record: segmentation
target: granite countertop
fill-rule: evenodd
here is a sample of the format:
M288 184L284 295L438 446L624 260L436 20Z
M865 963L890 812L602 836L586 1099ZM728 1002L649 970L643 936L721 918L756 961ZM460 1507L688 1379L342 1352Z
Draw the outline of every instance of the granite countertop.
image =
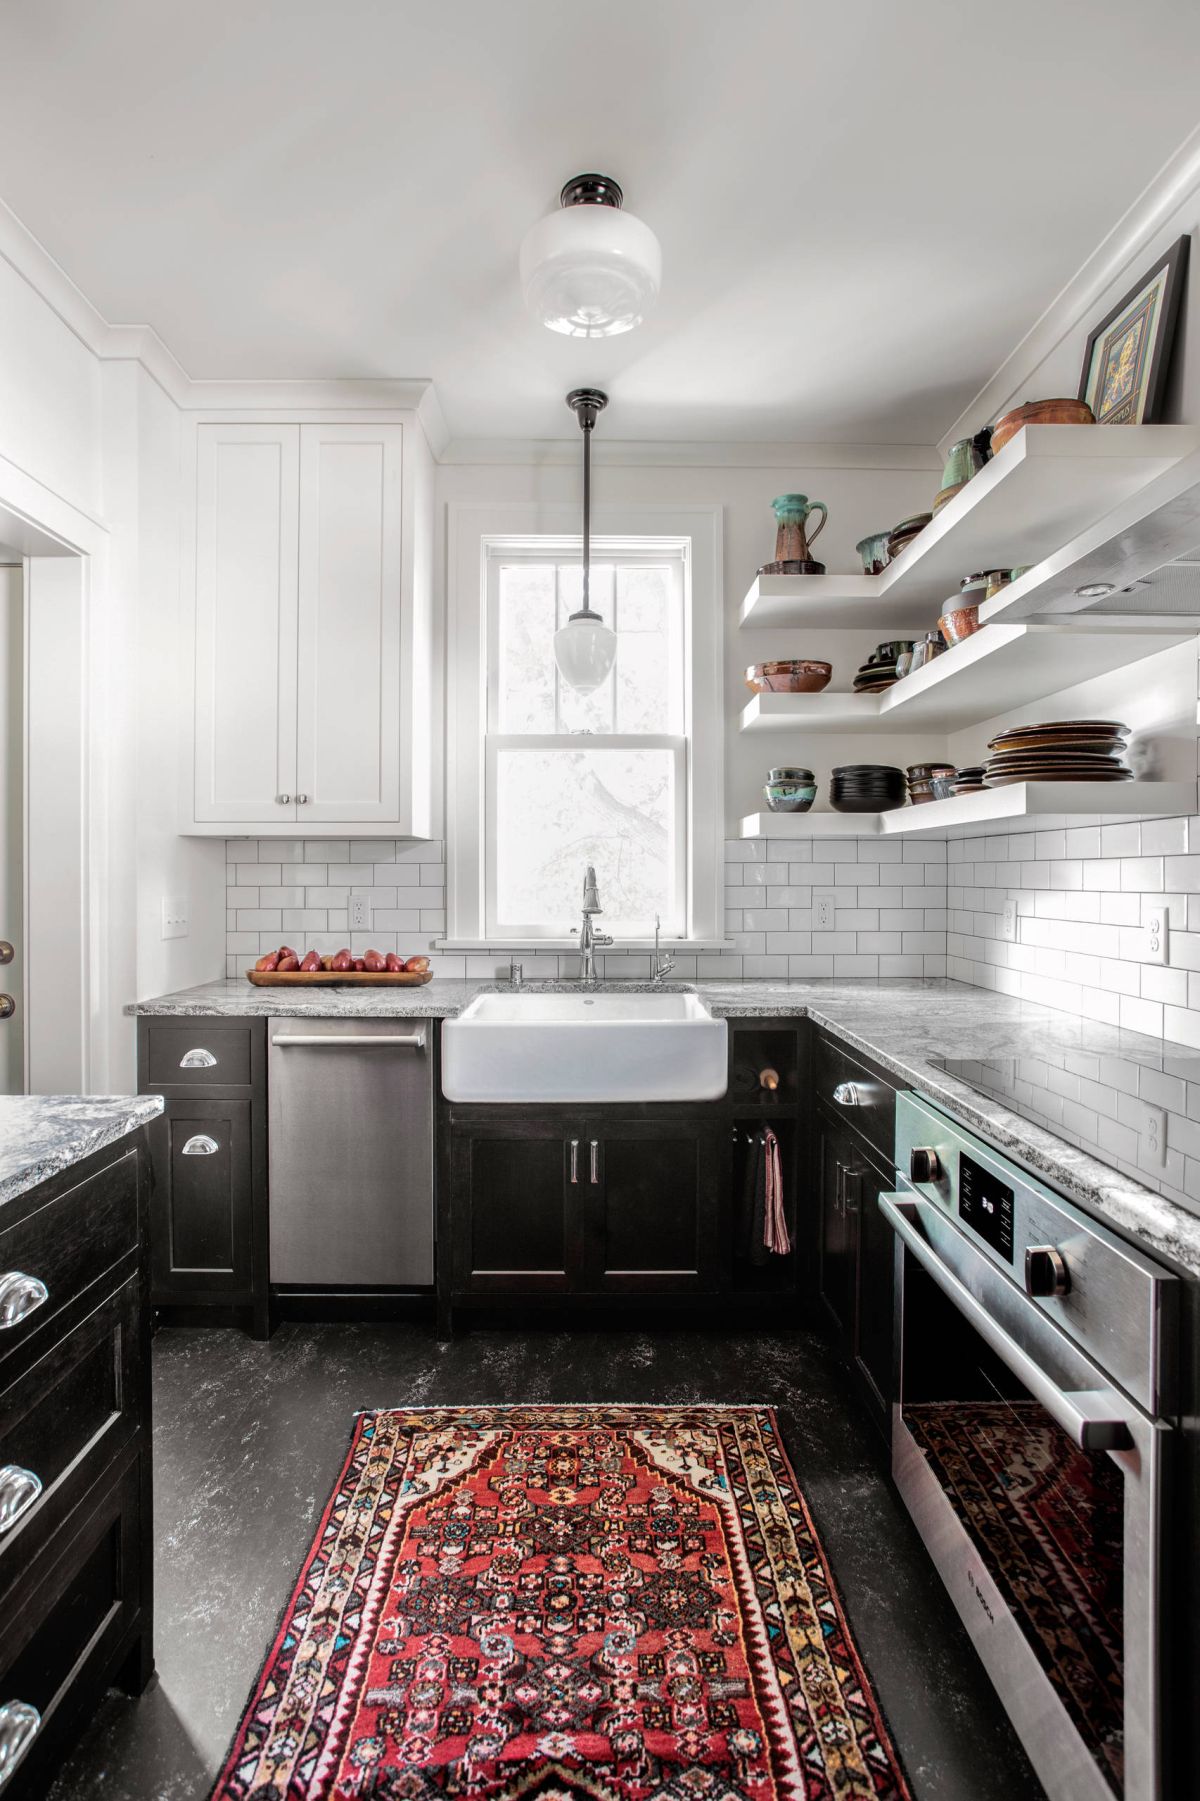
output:
M811 1018L850 1047L865 1053L896 1077L900 1086L918 1089L971 1129L1147 1249L1200 1278L1200 1217L955 1077L939 1066L943 1058L1035 1058L1048 1051L1084 1050L1170 1070L1174 1057L1196 1064L1196 1054L1149 1037L1088 1021L1044 1006L947 980L701 980L674 985L697 992L716 1016L730 1018ZM243 980L220 980L129 1006L128 1013L154 1017L222 1016L393 1017L455 1017L480 993L508 987L493 981L439 977L423 988L258 989ZM577 991L578 983L537 983L531 989ZM617 983L608 985L627 992L647 984Z
M161 1096L31 1096L0 1097L0 1204L7 1202L142 1126L164 1110Z

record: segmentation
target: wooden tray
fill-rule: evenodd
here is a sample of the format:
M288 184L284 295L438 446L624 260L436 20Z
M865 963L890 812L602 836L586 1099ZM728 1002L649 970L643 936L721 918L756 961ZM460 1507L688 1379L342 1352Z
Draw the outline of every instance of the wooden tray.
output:
M347 985L412 986L425 985L433 979L433 972L366 972L326 971L300 972L257 971L252 969L246 972L249 982L257 986L297 986Z

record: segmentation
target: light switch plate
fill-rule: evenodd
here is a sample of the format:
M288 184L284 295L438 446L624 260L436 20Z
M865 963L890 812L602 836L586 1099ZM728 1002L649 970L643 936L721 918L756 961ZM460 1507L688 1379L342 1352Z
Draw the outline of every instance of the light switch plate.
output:
M1014 897L1004 899L1001 920L1001 938L1010 941L1015 941L1017 936L1017 903Z
M161 936L163 940L187 937L189 928L187 897L180 896L163 896L161 906Z
M1165 908L1161 911L1156 910L1147 914L1143 929L1144 937L1143 957L1146 962L1163 965L1168 964L1168 943L1169 933L1168 918Z
M351 893L349 900L349 923L351 931L371 929L371 909L369 895Z
M1143 1102L1141 1109L1141 1125L1140 1134L1141 1162L1143 1166L1161 1166L1165 1164L1167 1151L1167 1123L1165 1110Z

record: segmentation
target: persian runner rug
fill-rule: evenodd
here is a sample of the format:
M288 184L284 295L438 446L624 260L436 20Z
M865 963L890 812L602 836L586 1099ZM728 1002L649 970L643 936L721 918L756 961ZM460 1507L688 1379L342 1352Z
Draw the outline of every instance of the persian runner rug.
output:
M458 1796L474 1801L868 1801L909 1801L909 1790L854 1643L810 1516L768 1407L585 1406L400 1409L360 1415L345 1462L215 1791L214 1801L411 1801Z

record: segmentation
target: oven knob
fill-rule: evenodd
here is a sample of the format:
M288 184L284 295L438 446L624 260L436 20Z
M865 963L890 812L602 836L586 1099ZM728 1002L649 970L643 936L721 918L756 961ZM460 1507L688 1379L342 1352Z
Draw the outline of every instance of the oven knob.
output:
M1065 1296L1071 1288L1070 1274L1064 1258L1054 1246L1028 1246L1025 1251L1025 1288L1028 1295L1034 1298L1051 1298Z
M915 1183L934 1183L940 1180L943 1172L937 1151L929 1147L911 1148L909 1169L910 1179Z

